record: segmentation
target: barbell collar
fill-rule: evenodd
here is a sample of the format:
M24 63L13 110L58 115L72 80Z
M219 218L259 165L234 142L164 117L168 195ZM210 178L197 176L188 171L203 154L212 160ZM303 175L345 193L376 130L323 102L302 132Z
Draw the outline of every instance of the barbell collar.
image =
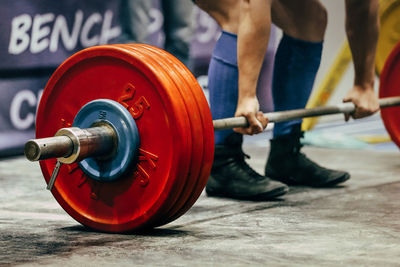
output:
M264 113L264 117L268 118L269 122L281 122L288 121L296 119L326 115L337 114L344 113L342 114L351 113L355 111L355 105L350 102L346 103L342 103L334 106L330 106L320 107L309 109L300 109L284 111ZM229 118L214 120L213 123L215 130L222 130L234 128L245 127L249 125L245 117L236 117L232 118ZM389 97L379 99L380 108L383 108L400 105L400 97Z

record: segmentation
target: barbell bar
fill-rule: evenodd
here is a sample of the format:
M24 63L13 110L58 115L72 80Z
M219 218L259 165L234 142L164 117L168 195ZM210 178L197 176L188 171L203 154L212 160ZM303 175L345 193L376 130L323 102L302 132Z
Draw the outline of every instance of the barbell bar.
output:
M81 160L88 157L98 156L103 156L109 153L116 137L116 132L107 125L84 129L81 129L77 127L65 128L60 129L54 137L38 139L32 139L27 142L24 150L26 158L31 161L36 161L54 158L58 158L63 163L70 164ZM343 114L354 112L356 108L354 104L350 103L341 103L336 105L306 109L298 109L286 111L263 113L264 117L268 118L268 122L281 122L310 117L344 113ZM245 116L236 117L213 120L213 124L214 130L223 130L241 127L248 127L248 122ZM400 105L400 97L379 98L379 105L381 109Z
M284 111L266 113L262 114L267 118L269 122L281 122L304 118L336 114L341 114L339 113L348 114L355 112L356 107L353 103L347 102L349 103L342 103L332 106L328 106L306 109L299 109ZM213 120L214 130L222 130L241 127L247 127L248 123L246 118L242 116L242 117L227 118L223 119ZM384 108L396 106L400 105L400 97L390 97L386 98L382 98L378 100L380 108Z
M28 160L39 160L43 175L53 195L66 212L83 225L105 232L123 232L159 226L172 221L185 213L195 202L205 187L212 165L214 150L213 131L246 126L248 121L243 117L213 120L208 105L201 88L189 70L173 56L162 50L148 45L136 44L123 44L88 48L67 59L54 73L46 86L38 109L36 125L36 139L27 142L25 152ZM389 58L390 66L381 74L389 83L381 82L387 89L380 89L380 104L385 125L397 125L396 116L385 119L384 113L391 115L400 103L399 91L400 81L389 79L400 75L393 66L400 66L400 48ZM353 103L343 103L335 106L275 112L263 114L271 123L307 117L341 113L351 113L356 109ZM393 129L389 132L395 141L400 138Z

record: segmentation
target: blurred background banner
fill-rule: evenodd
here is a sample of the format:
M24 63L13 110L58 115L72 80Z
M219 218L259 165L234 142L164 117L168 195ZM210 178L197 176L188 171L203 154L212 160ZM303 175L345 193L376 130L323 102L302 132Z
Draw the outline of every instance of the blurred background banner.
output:
M21 153L23 144L29 139L34 137L34 131L36 108L43 89L48 79L50 74L47 72L39 73L27 74L26 76L18 75L3 77L0 78L0 90L1 94L0 105L0 154L2 157Z
M90 46L115 42L120 33L120 28L118 24L118 1L82 1L74 0L62 1L40 0L3 0L0 4L0 16L1 20L0 27L0 70L9 70L57 66L72 53Z
M49 0L1 0L0 5L0 106L0 157L4 157L21 154L23 150L23 144L29 139L34 137L35 116L40 97L48 79L57 66L74 53L87 47L104 44L118 43L118 38L121 32L119 20L119 1L85 0L86 1L68 0L57 1ZM194 12L194 21L196 28L192 43L191 55L192 61L192 70L196 77L206 75L210 55L220 31L215 22L205 13L196 8ZM152 22L148 25L150 44L161 46L163 39L162 27L163 23L163 15L159 8L159 0L155 0L150 13Z

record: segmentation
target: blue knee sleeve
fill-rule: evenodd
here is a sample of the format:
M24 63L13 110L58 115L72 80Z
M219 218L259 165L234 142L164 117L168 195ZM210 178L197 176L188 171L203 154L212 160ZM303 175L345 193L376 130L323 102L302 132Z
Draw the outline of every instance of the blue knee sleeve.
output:
M310 42L297 39L284 34L278 47L275 58L273 80L272 85L272 89L275 111L287 110L304 108L311 93L316 74L320 64L322 49L322 42ZM274 137L292 133L293 128L302 123L301 119L292 121L276 123L274 127Z
M210 104L212 116L214 120L217 119L229 117L233 117L236 110L238 97L238 76L237 53L237 35L223 31L215 46L210 63L208 73L208 85L210 93ZM234 130L219 130L215 132L215 145L223 144L225 140Z

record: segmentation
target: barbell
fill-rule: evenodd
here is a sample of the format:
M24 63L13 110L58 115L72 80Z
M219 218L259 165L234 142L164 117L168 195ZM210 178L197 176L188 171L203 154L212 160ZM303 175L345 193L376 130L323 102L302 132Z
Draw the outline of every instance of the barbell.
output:
M214 130L246 126L248 121L243 117L212 120L207 101L200 86L189 70L172 55L156 47L142 44L121 44L93 47L76 53L59 66L50 79L45 89L37 111L36 138L25 143L25 156L32 161L40 160L40 166L48 188L65 211L83 225L105 232L123 232L164 225L183 215L196 201L205 187L212 165L214 150ZM382 118L393 140L400 146L398 107L400 100L397 92L400 85L400 43L390 55L381 76L380 102ZM271 123L313 116L354 112L355 106L351 103L343 103L336 106L268 113L264 114Z

